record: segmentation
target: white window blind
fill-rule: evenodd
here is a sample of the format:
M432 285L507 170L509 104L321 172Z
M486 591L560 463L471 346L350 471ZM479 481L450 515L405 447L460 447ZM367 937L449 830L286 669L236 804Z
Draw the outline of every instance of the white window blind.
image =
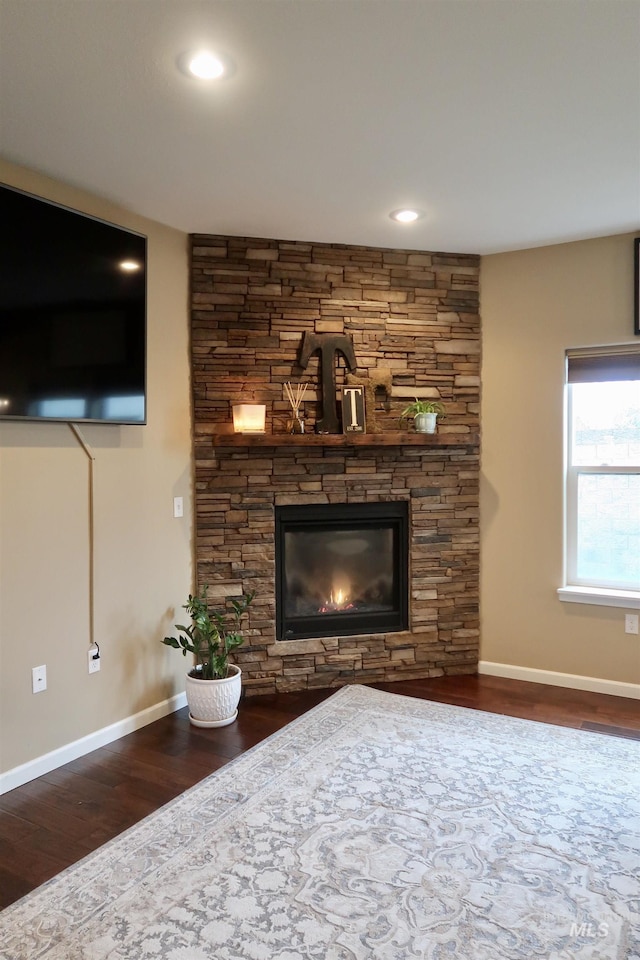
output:
M568 352L567 364L566 537L566 586L596 587L640 592L640 349L625 347L609 350Z

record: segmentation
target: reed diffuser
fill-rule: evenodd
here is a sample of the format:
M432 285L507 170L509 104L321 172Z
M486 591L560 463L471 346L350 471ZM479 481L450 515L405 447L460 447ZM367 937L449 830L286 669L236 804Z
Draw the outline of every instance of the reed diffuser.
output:
M291 406L292 411L292 415L287 421L287 432L291 434L302 434L305 432L304 419L301 408L306 391L306 384L298 383L294 389L288 380L284 385L287 398Z

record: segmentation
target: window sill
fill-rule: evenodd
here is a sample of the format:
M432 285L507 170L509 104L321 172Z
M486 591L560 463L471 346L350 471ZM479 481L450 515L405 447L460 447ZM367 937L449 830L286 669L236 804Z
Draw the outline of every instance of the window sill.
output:
M579 586L566 586L557 590L559 599L564 602L610 606L631 609L640 609L640 592Z

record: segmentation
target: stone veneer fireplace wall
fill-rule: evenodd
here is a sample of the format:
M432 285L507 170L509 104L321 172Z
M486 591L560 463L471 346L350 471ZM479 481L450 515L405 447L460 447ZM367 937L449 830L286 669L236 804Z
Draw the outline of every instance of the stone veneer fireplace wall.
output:
M218 236L192 236L192 369L194 404L196 555L198 584L209 583L212 598L254 590L245 643L236 657L242 667L245 692L250 694L476 672L479 636L479 458L480 322L478 311L479 258L473 256ZM275 603L274 506L311 503L359 503L398 500L409 502L409 630L398 633L275 641ZM288 406L284 393L284 381L309 382L305 410L309 430L319 415L318 357L302 372L296 361L304 332L349 334L353 339L359 375L382 369L392 371L392 396L378 417L382 432L353 439L309 434L293 439L284 433ZM441 398L447 410L435 436L422 439L401 431L397 417L413 397ZM267 403L267 436L238 438L231 433L231 403L245 400Z

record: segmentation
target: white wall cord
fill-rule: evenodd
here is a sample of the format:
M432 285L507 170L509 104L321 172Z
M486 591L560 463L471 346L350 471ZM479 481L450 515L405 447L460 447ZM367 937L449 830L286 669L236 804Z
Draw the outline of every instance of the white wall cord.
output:
M82 434L77 424L69 422L69 426L88 458L88 521L89 573L89 645L93 646L95 642L94 635L94 473L93 468L95 460L95 456Z

